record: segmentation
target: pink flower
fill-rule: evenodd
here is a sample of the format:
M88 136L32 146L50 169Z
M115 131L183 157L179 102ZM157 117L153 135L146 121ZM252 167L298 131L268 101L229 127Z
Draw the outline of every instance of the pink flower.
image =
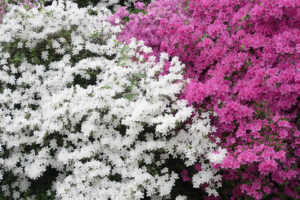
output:
M274 153L273 157L272 155L273 159L277 159L283 162L286 160L286 152L282 150L281 151Z
M264 186L263 188L263 192L267 193L265 194L270 194L271 193L271 189L267 186Z
M237 160L243 164L251 163L254 162L258 161L258 156L254 153L251 151L246 151L242 152L238 157Z
M265 160L265 161L259 164L258 167L261 174L266 175L271 172L275 171L276 170L278 165L276 161L272 160Z
M278 122L278 126L287 128L291 128L291 126L289 122L281 120L281 121Z
M136 9L140 9L141 10L145 8L145 4L142 2L135 2L134 5Z
M185 169L180 173L184 182L191 181L192 180L188 175L188 171Z
M200 170L201 172L202 168L201 164L197 163L194 165L195 170L199 172Z

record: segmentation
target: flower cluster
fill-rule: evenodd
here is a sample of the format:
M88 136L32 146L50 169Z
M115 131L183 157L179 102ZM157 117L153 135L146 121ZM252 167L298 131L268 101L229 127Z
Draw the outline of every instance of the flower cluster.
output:
M217 129L214 137L221 138L220 145L227 149L228 154L223 162L215 164L215 168L220 168L224 169L223 177L224 185L232 184L224 190L227 195L232 193L232 198L239 199L247 195L257 199L286 196L299 199L299 167L300 149L299 145L300 91L300 1L290 0L262 0L258 1L240 0L158 0L144 7L139 4L139 8L145 11L137 14L129 14L122 8L110 19L115 24L123 24L124 28L117 38L121 41L130 41L131 36L143 41L154 50L154 55L158 58L160 52L167 52L171 57L176 56L186 65L185 72L185 78L191 79L186 88L183 96L191 105L200 110L211 110L218 115L212 119ZM189 180L184 173L182 178Z
M85 7L90 5L95 6L99 8L104 7L108 8L114 11L123 6L131 7L136 0L89 0L91 1L85 0L70 0L78 4L79 7ZM28 9L36 7L42 7L45 5L52 4L52 0L0 0L0 21L1 23L3 17L8 11L10 6L13 5L17 5L22 6ZM147 3L151 2L151 0L142 0ZM137 2L138 5L141 2Z
M97 3L97 7L101 7L103 6L108 7L112 7L113 10L117 10L119 8L123 5L124 6L129 6L134 2L137 0L127 0L123 1L123 4L121 4L121 0L102 0Z
M223 158L213 156L215 151L222 151L210 138L211 133L216 129L210 125L210 112L197 113L192 106L188 106L188 101L178 97L187 82L182 75L184 65L180 63L177 57L170 59L166 53L161 53L157 62L154 56L147 56L152 50L134 39L127 45L117 41L117 35L121 30L119 26L112 26L107 20L111 12L105 8L96 9L91 7L78 9L77 5L71 2L55 1L52 5L39 10L34 8L29 10L15 6L7 13L0 27L0 177L0 195L15 199L29 198L32 193L33 185L47 191L47 195L51 196L55 194L57 199L141 199L146 196L158 199L169 196L179 174L169 169L167 163L171 163L175 159L186 166L201 165L201 169L193 178L193 183L196 188L204 184L211 186L206 190L216 195L215 184L221 178L212 166L211 162L218 161ZM161 75L166 63L169 63L169 74ZM185 199L182 195L176 199ZM40 186L41 183L49 185Z
M2 20L3 16L7 13L10 6L10 5L14 4L16 5L23 6L28 9L35 7L36 7L40 6L43 2L43 0L0 0L0 23Z
M95 6L98 7L105 7L110 9L114 11L115 11L119 8L123 6L130 7L134 4L133 3L137 1L138 0L70 0L78 4L79 7L85 7L89 5ZM148 3L152 0L141 0L147 3Z

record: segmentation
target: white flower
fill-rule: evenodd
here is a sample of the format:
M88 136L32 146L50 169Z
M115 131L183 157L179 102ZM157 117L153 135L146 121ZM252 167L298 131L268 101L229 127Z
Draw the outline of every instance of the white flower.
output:
M208 159L213 163L218 164L222 162L226 155L227 151L226 149L220 149L219 148L218 153L214 152L210 152L207 156Z
M120 23L120 19L118 18L116 18L115 21L116 24L119 24Z
M25 168L25 172L31 179L35 179L41 176L42 174L46 169L46 168L41 162L40 164L38 160L37 161L33 163L29 166Z
M192 182L194 187L196 187L196 188L205 183L210 183L214 175L212 171L210 170L203 170L199 172L192 177Z
M17 48L21 49L23 47L23 43L22 42L18 42L17 47Z
M46 61L47 60L48 60L49 53L47 52L49 51L42 51L42 56L41 54L42 59Z
M177 196L175 200L187 200L187 197L182 195L178 195L180 196Z

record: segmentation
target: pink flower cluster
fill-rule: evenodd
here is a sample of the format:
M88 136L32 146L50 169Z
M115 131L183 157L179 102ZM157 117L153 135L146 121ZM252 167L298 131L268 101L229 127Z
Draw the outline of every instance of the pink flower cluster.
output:
M119 36L119 40L129 42L131 37L143 40L145 44L153 48L155 56L162 52L166 52L171 56L178 56L186 66L186 77L193 79L186 87L183 97L188 100L190 104L201 110L213 110L218 116L212 119L217 129L215 137L221 138L220 145L226 148L228 153L224 161L214 167L223 169L223 181L231 181L234 188L223 188L227 195L231 194L232 199L240 199L249 196L255 199L270 198L278 199L283 196L299 199L299 185L300 171L299 167L300 149L299 129L300 123L300 1L294 0L162 0L157 0L146 6L139 4L137 9L144 9L147 13L129 14L125 8L121 8L112 19L120 21L124 24L124 30ZM186 170L182 174L185 181L189 181ZM124 22L124 16L129 17L129 22Z

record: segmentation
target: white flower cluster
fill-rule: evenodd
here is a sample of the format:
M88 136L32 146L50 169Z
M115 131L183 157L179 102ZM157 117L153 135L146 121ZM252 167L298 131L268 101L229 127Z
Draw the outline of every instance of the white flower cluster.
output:
M112 6L114 11L115 11L123 5L119 4L121 3L121 0L100 0L98 4L97 3L97 7L107 7L107 8L111 6ZM137 0L127 0L123 1L124 6L127 6L128 7Z
M11 173L14 178L12 183L0 182L1 190L5 195L20 199L29 188L31 182L45 178L46 172L57 171L52 183L57 199L95 199L130 200L141 199L145 196L154 197L168 197L179 175L167 168L166 161L176 158L180 159L187 167L200 162L204 167L196 184L211 183L218 178L210 165L204 163L204 158L218 148L207 137L214 129L210 124L209 113L195 114L193 108L188 106L186 100L179 100L178 96L185 84L182 74L182 66L176 57L171 60L170 74L159 76L169 55L162 53L159 62L155 62L155 58L146 56L151 50L133 39L129 46L116 41L116 34L120 31L120 27L112 26L105 20L111 15L107 9L79 8L73 3L59 1L40 10L34 9L27 11L17 5L6 15L0 28L0 180Z

